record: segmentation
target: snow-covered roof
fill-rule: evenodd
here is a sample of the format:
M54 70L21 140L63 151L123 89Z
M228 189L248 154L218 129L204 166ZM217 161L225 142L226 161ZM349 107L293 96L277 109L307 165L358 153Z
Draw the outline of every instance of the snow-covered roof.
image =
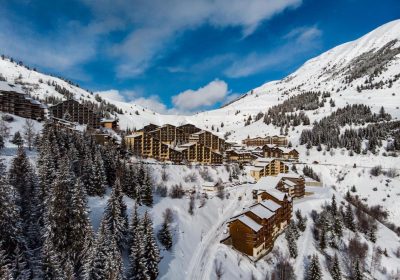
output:
M251 166L250 171L259 171L263 170L263 167L252 167Z
M254 189L261 190L259 189L264 190L272 188L275 188L281 178L280 176L267 176L265 177L261 177L258 182L254 185Z
M25 94L20 87L20 86L13 85L9 84L8 83L4 81L0 81L0 90L5 91L11 91L20 93Z
M132 134L125 137L128 138L132 138L137 137L142 135L142 133L136 132L135 132Z
M266 191L266 192L280 201L283 201L285 196L286 194L287 196L287 194L276 189L269 189L264 191ZM290 200L290 196L288 196L289 201Z
M218 183L212 182L204 182L203 185L205 187L215 187L217 184Z
M262 225L258 224L258 223L247 216L246 215L242 215L238 217L237 220L241 221L241 222L253 230L257 232L262 228Z
M195 143L186 143L179 146L182 147L189 147L197 144Z
M266 200L264 200L260 202L260 204L272 211L274 212L280 208L282 207L277 203L269 199Z
M256 215L262 219L268 219L272 217L275 213L271 211L262 205L258 204L251 206L249 210Z

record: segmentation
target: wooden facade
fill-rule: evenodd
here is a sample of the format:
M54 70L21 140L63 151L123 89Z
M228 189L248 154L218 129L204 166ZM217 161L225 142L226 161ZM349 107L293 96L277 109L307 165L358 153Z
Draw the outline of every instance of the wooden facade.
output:
M199 129L191 125L186 125L178 127L168 124L159 127L154 125L146 126L142 129L132 134L125 137L127 145L133 154L144 157L154 158L161 161L171 161L176 163L189 162L207 164L221 164L223 161L223 156L220 150L224 143L216 136L208 132L204 133L199 133ZM193 139L192 135L196 135L198 141L189 141ZM198 131L193 134L187 134L192 131ZM149 131L152 128L156 129Z
M282 176L281 180L277 183L276 189L289 194L292 198L293 197L299 198L304 196L305 194L305 180L303 176Z
M257 162L253 165L255 166L250 169L250 174L255 180L259 180L261 177L270 176L276 176L281 173L286 173L289 171L289 167L283 162L277 159L273 159L275 160L267 161Z
M77 123L88 126L92 128L96 128L100 127L100 115L85 105L81 104L75 100L71 99L59 103L49 108L50 114L54 117L60 119L64 119L68 121Z
M0 90L0 111L3 112L13 114L25 118L34 119L39 121L44 119L46 114L46 107L38 101L33 99L24 93L13 91L6 91Z
M179 129L183 130L186 134L190 135L198 132L202 130L201 129L197 127L192 124L186 124L184 125L178 126Z
M292 216L293 207L291 198L286 194L277 195L272 192L277 191L278 190L266 191L262 200L246 209L240 214L232 218L229 222L229 232L233 247L237 250L256 259L260 258L272 249L276 238L288 225Z
M220 138L216 135L212 134L211 132L202 130L202 131L197 132L190 135L188 141L189 139L189 143L197 143L209 148L213 150L214 151L224 152L225 150L225 140Z
M242 143L247 146L263 146L269 144L271 145L286 146L288 145L288 141L286 137L285 136L281 136L273 135L275 136L257 137L253 138L249 138L249 137L243 140Z
M276 145L271 145L267 144L262 147L263 151L263 156L266 158L277 158L287 160L298 160L299 158L299 154L297 150L295 149L283 148L279 147Z
M254 161L257 157L253 153L249 151L233 150L232 149L226 151L226 157L228 161L233 162L246 163L250 163Z
M100 121L101 126L104 128L111 129L115 131L119 130L118 119L104 119Z

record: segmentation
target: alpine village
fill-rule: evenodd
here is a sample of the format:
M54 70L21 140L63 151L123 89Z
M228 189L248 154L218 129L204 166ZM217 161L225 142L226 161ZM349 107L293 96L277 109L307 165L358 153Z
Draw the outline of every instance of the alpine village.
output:
M75 82L41 72L10 56L2 55L0 61L0 279L110 280L127 279L147 280L164 279L269 279L273 280L366 279L400 279L400 120L400 20L394 20L345 45L341 45L308 61L295 72L285 78L257 87L214 109L191 114L159 113L133 102L122 102L82 88Z

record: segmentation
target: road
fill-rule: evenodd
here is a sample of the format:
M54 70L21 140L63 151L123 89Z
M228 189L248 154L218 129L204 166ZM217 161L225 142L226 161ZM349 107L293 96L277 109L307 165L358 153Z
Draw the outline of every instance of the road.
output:
M195 280L201 280L209 278L209 274L213 266L214 254L216 247L219 243L223 233L226 222L234 213L237 209L241 209L241 201L238 200L238 196L244 193L239 191L242 188L247 188L250 186L247 184L239 186L227 190L228 192L237 194L235 196L231 195L229 199L230 201L227 207L223 208L223 212L219 219L216 223L207 233L202 240L198 245L192 257L188 266L186 279Z

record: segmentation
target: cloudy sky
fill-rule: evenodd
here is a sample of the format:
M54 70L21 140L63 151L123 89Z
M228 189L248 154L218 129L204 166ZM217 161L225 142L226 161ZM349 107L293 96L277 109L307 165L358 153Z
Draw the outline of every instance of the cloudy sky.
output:
M400 5L396 0L196 0L9 0L0 2L0 53L11 56L44 72L63 76L77 82L83 87L117 100L135 102L163 113L183 112L190 113L217 107L243 93L268 81L282 78L293 71L308 59L339 44L355 39L382 24L400 17Z

